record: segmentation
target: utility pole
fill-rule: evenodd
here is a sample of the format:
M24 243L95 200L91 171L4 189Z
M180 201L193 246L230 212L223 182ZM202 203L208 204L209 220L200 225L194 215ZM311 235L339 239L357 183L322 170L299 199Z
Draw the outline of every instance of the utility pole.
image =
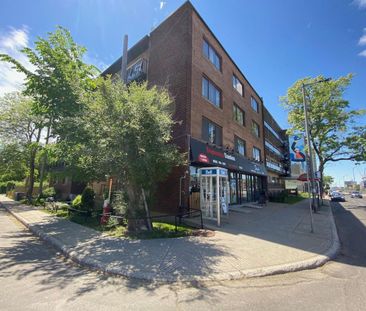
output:
M310 180L310 182L309 186L311 185L310 190L309 188L309 193L311 193L310 206L311 233L312 233L314 232L313 221L314 195L314 188L313 169L312 162L311 143L309 130L308 117L308 110L306 100L305 88L305 84L302 84L303 101L304 107L305 124L306 142L308 148L307 157L307 172L308 180Z
M303 100L304 110L304 117L306 140L307 145L308 149L307 155L308 161L307 160L308 165L307 172L308 180L310 180L310 188L311 196L310 205L311 227L311 232L313 232L313 207L315 212L318 210L319 206L315 206L315 201L318 205L319 202L315 199L316 190L315 185L315 180L313 162L312 150L311 141L311 136L309 128L309 124L308 107L306 99L306 86L314 85L315 84L329 81L331 78L325 79L306 84L304 82L302 85Z

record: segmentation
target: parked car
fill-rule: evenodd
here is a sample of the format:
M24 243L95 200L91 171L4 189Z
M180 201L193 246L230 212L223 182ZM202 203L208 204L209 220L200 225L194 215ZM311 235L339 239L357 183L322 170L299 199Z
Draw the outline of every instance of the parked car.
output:
M346 200L345 201L345 197L342 193L334 191L333 193L332 191L331 197L331 201L338 201L345 202Z
M363 197L361 193L358 191L353 191L351 194L351 198L362 198Z

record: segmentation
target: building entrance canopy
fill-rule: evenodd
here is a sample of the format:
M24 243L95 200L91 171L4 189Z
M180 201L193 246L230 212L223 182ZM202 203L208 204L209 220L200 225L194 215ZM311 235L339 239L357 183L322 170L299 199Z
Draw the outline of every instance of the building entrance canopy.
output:
M220 149L199 141L195 139L191 138L191 152L190 156L192 162L196 162L208 165L212 165L224 167L232 170L241 171L247 173L259 175L263 176L267 176L267 172L264 165L247 159L239 155L235 154L228 153Z

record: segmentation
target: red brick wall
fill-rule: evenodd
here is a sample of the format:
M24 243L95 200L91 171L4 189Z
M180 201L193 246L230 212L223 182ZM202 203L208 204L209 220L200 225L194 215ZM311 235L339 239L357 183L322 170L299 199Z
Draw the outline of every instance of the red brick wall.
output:
M192 137L200 139L202 130L202 116L206 117L219 125L223 128L223 146L228 145L233 148L234 146L234 136L238 136L246 141L246 146L247 156L251 158L253 146L259 148L263 157L264 144L263 143L263 120L261 107L258 114L251 108L250 101L252 95L261 106L262 104L261 100L227 55L220 45L194 11L193 14L193 57L192 80L192 116L191 129ZM204 74L218 86L222 92L222 109L216 107L212 104L202 97L202 74ZM212 63L203 55L202 50L203 39L204 37L217 52L221 58L222 62L222 72L216 69ZM241 126L233 120L233 105L234 101L245 113L245 127ZM232 77L234 73L244 86L244 97L239 94L232 86ZM258 140L251 132L251 125L253 119L260 127L261 136Z
M177 144L182 152L187 152L187 135L190 131L190 111L191 95L190 91L191 79L191 59L192 55L191 42L191 33L192 29L191 16L191 8L189 4L185 4L168 18L150 34L150 43L148 77L149 84L158 86L167 87L171 96L175 102L172 108L173 114L173 119L177 122L173 129L173 143ZM163 212L176 213L179 202L179 179L187 169L187 167L174 168L168 179L159 185L159 191L157 204L155 209Z

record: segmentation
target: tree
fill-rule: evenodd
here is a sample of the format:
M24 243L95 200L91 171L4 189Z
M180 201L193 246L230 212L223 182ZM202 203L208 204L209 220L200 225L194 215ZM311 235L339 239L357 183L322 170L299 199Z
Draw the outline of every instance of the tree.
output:
M327 163L346 160L357 161L366 161L366 126L357 124L357 117L365 114L365 110L352 110L348 101L344 98L344 94L352 79L352 75L351 74L328 82L315 84L307 86L306 91L306 97L309 104L309 115L310 123L311 145L316 154L319 161L319 169L321 180L321 190L323 193L323 183L324 169ZM288 111L288 120L291 126L289 130L290 134L304 132L304 114L302 89L302 85L324 80L324 76L320 76L313 78L306 78L299 80L287 90L287 95L281 98L282 103Z
M44 126L44 121L43 117L33 113L32 109L34 102L32 98L24 96L19 93L12 93L0 98L0 140L5 149L8 150L16 147L16 151L21 153L22 157L14 159L18 164L12 163L21 167L22 163L22 159L25 159L28 173L28 183L27 196L29 200L32 196L36 166L36 159L40 146L41 133Z
M94 84L93 79L99 71L94 66L88 65L83 62L83 55L87 52L85 48L80 46L75 43L69 31L62 27L58 27L54 33L48 33L48 38L38 38L35 44L34 50L30 48L25 48L21 51L28 59L35 69L31 71L27 69L20 63L9 55L0 54L0 60L11 63L14 69L25 74L25 85L24 94L33 98L32 113L36 115L43 117L45 130L43 134L44 138L44 144L47 146L51 138L57 139L62 136L73 130L73 117L81 112L83 108L81 100L83 93L93 89ZM42 192L42 186L47 156L47 152L45 152L41 162L40 173L40 195Z
M17 143L8 143L0 146L0 181L20 181L24 180L28 172L26 162L26 156L22 147L22 146Z
M334 181L334 178L331 176L323 176L323 189L325 190L329 190L331 185Z
M171 116L170 107L172 101L167 92L156 88L148 88L146 84L139 85L134 83L127 86L120 81L112 82L109 77L105 79L101 78L96 80L96 90L88 94L85 98L87 108L77 124L81 127L66 139L60 141L63 146L62 150L67 150L67 163L84 171L84 176L94 179L104 180L106 174L117 177L121 180L128 199L127 213L130 218L137 218L144 214L149 218L149 207L154 201L158 183L166 178L173 167L182 164L184 157L171 142L171 132L174 122ZM151 224L148 220L148 228L152 229Z

